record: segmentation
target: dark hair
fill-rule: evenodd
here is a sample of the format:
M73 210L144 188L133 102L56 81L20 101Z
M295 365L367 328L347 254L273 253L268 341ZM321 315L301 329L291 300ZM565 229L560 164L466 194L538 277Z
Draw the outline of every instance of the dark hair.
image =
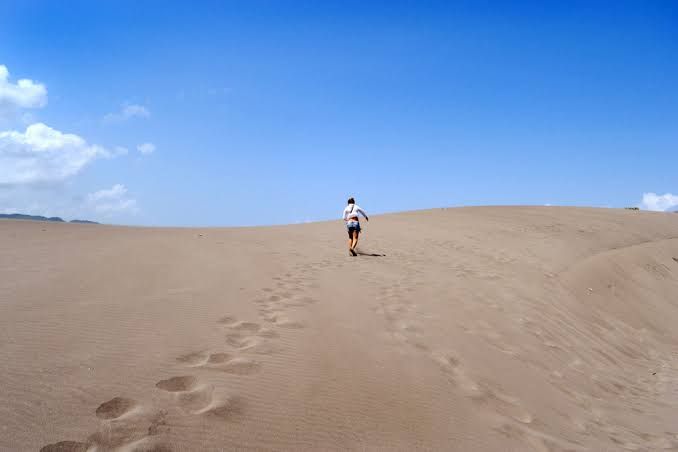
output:
M348 199L348 204L355 204L355 201L353 197L352 197Z

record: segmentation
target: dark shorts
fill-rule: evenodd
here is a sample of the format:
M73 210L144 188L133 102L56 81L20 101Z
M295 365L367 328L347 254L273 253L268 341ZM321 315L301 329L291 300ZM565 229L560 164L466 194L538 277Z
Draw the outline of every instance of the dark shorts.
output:
M348 222L347 225L347 229L349 238L353 238L353 232L355 231L359 233L361 231L359 222Z

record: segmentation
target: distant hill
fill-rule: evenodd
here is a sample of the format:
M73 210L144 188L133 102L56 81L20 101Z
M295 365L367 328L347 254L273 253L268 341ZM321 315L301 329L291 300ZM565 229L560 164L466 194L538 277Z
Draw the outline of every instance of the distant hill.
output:
M13 214L0 214L0 218L11 219L25 220L44 221L60 222L64 222L63 218L57 217L46 217L42 216L32 215L20 214L17 213Z
M93 221L88 220L84 220L74 219L75 220L71 220L70 223L87 224L100 224L100 223Z
M61 222L65 222L62 218L58 217L48 217L36 215L32 215L20 214L16 213L14 214L0 214L0 219L28 220L38 221ZM91 224L100 224L94 221L84 220L79 220L71 220L70 223Z

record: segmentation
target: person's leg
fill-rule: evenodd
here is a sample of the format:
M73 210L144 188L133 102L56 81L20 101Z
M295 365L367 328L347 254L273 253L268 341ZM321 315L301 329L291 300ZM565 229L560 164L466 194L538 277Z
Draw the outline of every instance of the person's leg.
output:
M353 235L351 249L355 250L356 247L358 242L359 232L357 230L353 232Z

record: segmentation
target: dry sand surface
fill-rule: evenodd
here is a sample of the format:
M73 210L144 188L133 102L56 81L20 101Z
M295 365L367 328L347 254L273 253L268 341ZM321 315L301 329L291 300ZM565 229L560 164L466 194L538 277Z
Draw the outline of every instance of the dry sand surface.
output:
M203 229L137 228L11 221L0 222L0 450L62 451L327 450L597 451L678 449L678 214L602 209L542 207L486 207L433 210L372 217L358 249L367 255L348 257L342 221L266 228Z

